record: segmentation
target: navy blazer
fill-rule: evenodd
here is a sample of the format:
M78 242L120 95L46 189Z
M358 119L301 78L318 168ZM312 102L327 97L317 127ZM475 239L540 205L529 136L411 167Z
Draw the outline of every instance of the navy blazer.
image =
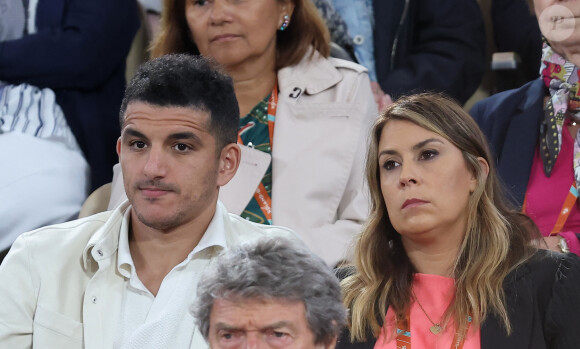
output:
M374 54L378 82L383 90L394 98L410 93L431 90L444 92L463 103L473 94L479 85L484 74L486 61L485 54L486 41L483 19L479 5L476 0L373 0L373 6L375 22L374 31Z
M545 250L539 250L530 260L509 274L504 282L507 309L512 329L512 335L508 336L502 326L502 322L494 315L488 316L481 326L481 349L578 349L580 345L580 334L578 317L580 313L580 258L572 253L566 255ZM349 330L344 330L341 334L336 349L373 349L376 341L372 335L367 336L368 340L364 342L351 343Z
M543 100L547 93L543 81L539 78L517 89L506 91L492 96L477 103L471 110L471 114L489 141L491 150L494 155L499 176L508 190L508 196L516 207L520 207L523 203L531 170L535 149L538 143L540 127L543 117Z
M119 110L125 87L125 61L135 35L140 24L136 0L39 0L36 15L37 32L19 39L0 43L0 80L13 84L28 83L42 88L49 87L55 92L57 102L62 109L69 125L91 168L91 185L92 189L112 180L112 167L118 160L115 145L120 133Z

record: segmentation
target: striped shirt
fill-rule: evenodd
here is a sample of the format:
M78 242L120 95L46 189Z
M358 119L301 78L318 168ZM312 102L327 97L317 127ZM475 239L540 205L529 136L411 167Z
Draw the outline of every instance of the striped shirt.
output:
M17 85L13 85L0 81L0 133L17 132L30 135L35 137L59 142L71 149L81 151L61 109L57 103L54 92L49 88L40 88L25 83ZM37 5L39 0L0 0L0 41L18 40L27 35L34 34L36 30L35 22Z

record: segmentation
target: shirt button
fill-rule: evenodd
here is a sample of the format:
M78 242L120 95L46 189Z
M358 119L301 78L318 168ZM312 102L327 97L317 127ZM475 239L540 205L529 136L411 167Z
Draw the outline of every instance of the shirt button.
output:
M103 255L103 254L102 250L97 250L98 255L102 257Z
M94 305L95 304L97 303L97 299L94 295L91 299L91 301Z
M353 41L356 45L362 45L364 42L364 38L363 36L359 34L359 35L354 36Z

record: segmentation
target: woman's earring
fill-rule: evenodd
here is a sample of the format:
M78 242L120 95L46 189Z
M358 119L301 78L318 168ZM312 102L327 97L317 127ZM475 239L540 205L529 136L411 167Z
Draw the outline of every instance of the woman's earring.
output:
M280 31L284 31L288 26L290 21L290 17L288 15L284 15L283 18L283 22L280 28L279 29Z

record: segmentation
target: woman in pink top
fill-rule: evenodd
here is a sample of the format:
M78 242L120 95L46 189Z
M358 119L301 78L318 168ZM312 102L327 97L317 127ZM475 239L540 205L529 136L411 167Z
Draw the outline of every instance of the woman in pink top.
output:
M473 120L459 105L443 96L435 94L422 94L401 99L389 107L377 120L372 131L366 171L372 200L371 216L356 245L355 268L340 270L346 306L350 308L349 327L342 335L337 348L494 348L577 348L580 343L580 332L577 327L577 316L580 311L580 259L575 255L535 249L532 242L539 233L537 228L527 216L510 208L502 194L485 138Z

